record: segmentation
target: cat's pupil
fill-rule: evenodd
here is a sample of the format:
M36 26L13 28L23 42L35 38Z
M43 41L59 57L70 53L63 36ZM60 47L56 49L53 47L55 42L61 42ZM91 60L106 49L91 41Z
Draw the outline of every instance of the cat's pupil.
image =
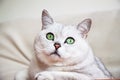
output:
M70 43L74 41L70 39L69 41Z
M52 35L49 35L49 38L52 38Z

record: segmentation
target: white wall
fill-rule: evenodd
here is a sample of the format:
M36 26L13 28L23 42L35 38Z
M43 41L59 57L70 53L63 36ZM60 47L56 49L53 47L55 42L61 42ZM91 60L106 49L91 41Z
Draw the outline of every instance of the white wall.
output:
M55 18L56 16L69 15L80 14L90 12L96 11L117 9L120 8L119 0L0 0L0 22L6 21L17 18L39 18L41 14L41 10L44 9L50 10L49 11Z

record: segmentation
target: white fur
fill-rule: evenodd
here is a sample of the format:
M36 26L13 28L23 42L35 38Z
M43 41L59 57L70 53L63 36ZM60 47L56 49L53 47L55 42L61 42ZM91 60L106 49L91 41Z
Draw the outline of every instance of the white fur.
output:
M92 50L88 44L83 36L85 36L90 29L91 23L90 19L87 19L85 20L77 26L67 26L53 22L53 19L49 16L48 12L44 11L43 12L42 18L43 28L39 34L37 36L35 40L34 46L35 52L35 56L34 54L33 59L31 62L28 73L31 80L71 80L88 80L100 78L111 78L111 76L107 70L105 68L98 58L94 56ZM53 53L51 56L51 53L55 51L55 49L54 44L57 42L61 44L61 45L62 46L57 49L59 56ZM68 37L73 37L75 41L74 44L70 44L64 43L65 41ZM46 34L50 32L54 34L54 40L49 40L46 38ZM26 80L25 78L24 80Z

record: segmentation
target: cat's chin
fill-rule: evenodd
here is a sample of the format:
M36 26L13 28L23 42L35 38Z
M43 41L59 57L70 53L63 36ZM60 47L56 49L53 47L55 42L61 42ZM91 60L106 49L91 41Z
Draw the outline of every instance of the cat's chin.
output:
M60 62L60 63L64 61L64 59L62 59L58 53L47 53L43 52L45 53L40 54L39 53L37 57L40 58L38 59L48 65L52 65Z

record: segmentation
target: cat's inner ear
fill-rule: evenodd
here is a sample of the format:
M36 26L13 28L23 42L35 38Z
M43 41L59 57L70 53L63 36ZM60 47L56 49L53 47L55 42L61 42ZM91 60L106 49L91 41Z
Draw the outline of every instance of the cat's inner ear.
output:
M86 38L87 37L87 33L88 33L91 27L91 23L92 23L91 19L86 19L84 20L80 23L77 25L77 29L79 30L82 35L83 38Z
M47 10L44 9L42 12L42 25L43 29L47 28L45 26L55 23L54 22L52 18L49 14Z

